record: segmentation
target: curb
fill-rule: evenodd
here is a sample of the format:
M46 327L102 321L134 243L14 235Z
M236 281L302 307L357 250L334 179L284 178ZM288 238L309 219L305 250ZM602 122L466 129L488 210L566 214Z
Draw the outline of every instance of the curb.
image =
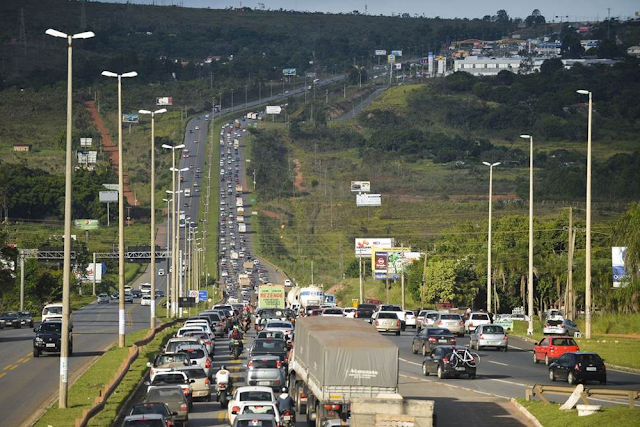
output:
M532 414L522 405L514 398L511 398L510 401L528 420L530 420L535 427L543 427L543 426L536 417Z

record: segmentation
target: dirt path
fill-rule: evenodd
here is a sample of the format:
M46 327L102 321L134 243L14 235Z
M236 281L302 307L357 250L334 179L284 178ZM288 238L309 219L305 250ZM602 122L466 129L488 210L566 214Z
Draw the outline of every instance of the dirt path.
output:
M301 164L299 160L297 159L293 159L294 165L295 178L294 179L294 184L297 191L302 192L306 191L306 189L302 183L303 181L303 176L301 170Z
M278 220L282 217L281 216L279 213L273 211L267 210L262 210L262 213L267 216Z
M84 104L90 115L92 123L94 124L102 136L103 151L109 154L110 163L117 174L120 165L119 160L117 145L112 139L109 132L104 123L95 106L95 101L89 101ZM135 197L129 185L128 175L125 172L124 177L124 196L130 206L135 206Z

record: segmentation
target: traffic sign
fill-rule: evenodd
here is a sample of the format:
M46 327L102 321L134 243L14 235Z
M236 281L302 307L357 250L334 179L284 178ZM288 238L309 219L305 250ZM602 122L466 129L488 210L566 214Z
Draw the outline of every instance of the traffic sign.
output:
M281 107L279 106L267 106L266 109L266 114L280 114L281 112Z
M206 290L202 290L198 292L198 299L201 301L207 301L208 299L208 291Z
M392 54L391 54L387 56L388 60L386 61L389 63L395 63L396 56Z

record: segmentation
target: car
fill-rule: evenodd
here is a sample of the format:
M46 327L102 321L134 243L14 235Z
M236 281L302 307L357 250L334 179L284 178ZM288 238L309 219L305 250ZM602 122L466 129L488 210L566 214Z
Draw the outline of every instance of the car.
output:
M449 329L453 333L459 336L464 336L464 332L465 323L462 318L460 314L455 313L451 313L439 312L437 316L434 318L433 327L441 327Z
M357 309L354 307L346 307L348 308L344 308L343 310L345 317L350 318L355 318L355 313L356 315Z
M183 425L188 422L189 408L189 402L181 387L176 385L170 385L168 386L164 386L150 387L145 398L144 403L155 402L162 402L166 404L174 415L172 420L181 422Z
M164 276L165 274L165 270L161 268L159 269L158 270L158 276Z
M417 326L416 317L414 312L412 311L406 310L405 313L405 320L406 326L411 326L414 328L418 327Z
M129 293L125 293L124 298L124 302L127 303L133 303L133 294Z
M267 321L264 329L272 331L281 331L285 334L285 338L290 340L293 336L294 331L294 327L292 323L288 321L282 321L278 319L271 319Z
M195 130L200 130L200 127L196 125L195 128Z
M375 304L363 303L358 305L354 318L361 319L371 323L371 318L373 314L377 309L377 305Z
M110 298L109 295L103 293L98 295L97 302L99 304L107 304L110 302Z
M559 336L557 337L545 337L537 344L535 346L533 350L533 359L534 363L539 363L543 360L547 366L551 363L556 360L564 354L570 352L576 352L580 351L579 347L573 338L568 336Z
M133 297L134 298L141 298L143 294L141 290L137 289L133 289L131 292L131 294ZM126 293L125 295L125 300L126 298ZM125 301L126 303L126 300Z
M479 312L471 312L469 316L465 323L465 332L470 333L475 330L476 327L481 324L492 324L491 319L487 313Z
M329 308L324 308L322 312L322 316L333 317L345 317L345 315L342 308L336 307L331 307Z
M185 366L175 368L176 371L184 372L191 382L193 400L200 398L204 401L209 401L211 397L210 376L201 366Z
M17 329L21 328L22 324L18 312L9 311L4 313L0 314L0 320L4 326L11 327Z
M477 360L467 347L458 347L450 345L442 345L433 349L425 355L422 364L422 371L423 375L428 376L431 374L436 374L441 379L451 376L458 378L462 375L467 375L469 379L476 379L476 370Z
M152 299L150 295L143 295L141 299L140 304L142 306L151 306L151 303Z
M164 298L165 296L165 292L162 290L156 290L155 293L156 298Z
M146 402L148 403L135 404L130 411L129 416L140 415L158 414L162 416L165 422L168 427L174 427L173 418L174 414L166 404L162 402Z
M434 310L421 310L416 318L416 329L420 330L426 327L434 326L434 322L437 317L439 312Z
M235 415L249 414L254 415L269 415L274 416L276 421L276 425L280 425L280 415L276 403L271 402L255 401L246 401L248 402L243 402L238 405L239 406L238 410Z
M564 319L564 315L562 311L563 310L553 309L549 309L545 314L544 320L562 320Z
M165 352L167 353L160 353L155 356L153 362L147 362L146 366L150 368L149 376L152 381L158 372L164 372L169 371L175 368L187 366L191 366L192 364L187 354L185 353Z
M179 386L183 392L189 403L190 410L193 402L193 390L191 386L193 380L189 380L186 374L182 372L173 370L169 371L161 371L163 370L157 372L152 380L145 382L147 389L147 395L154 387L169 386Z
M377 312L373 314L372 319L373 323L378 331L379 332L392 332L396 335L400 335L402 328L402 323L398 316L397 312L388 312Z
M469 345L471 348L479 351L486 347L494 347L504 352L508 351L508 337L502 326L490 324L479 325L470 336L470 341Z
M415 335L412 341L412 351L415 355L420 349L424 357L436 347L439 345L456 345L456 339L452 333L448 329L444 328L429 327L422 330Z
M240 414L235 417L231 427L277 427L278 425L275 415L267 414L255 414Z
M186 332L182 337L191 337L198 338L200 343L204 345L210 355L213 355L215 347L215 342L213 338L208 333L204 332L193 331L191 332Z
M196 343L182 344L178 345L177 351L179 352L186 353L191 361L192 365L196 365L202 368L206 373L209 377L211 373L211 362L212 358L206 349L206 346L198 342Z
M33 357L39 357L42 353L49 352L61 353L62 319L51 319L43 322L36 328L34 328L35 336L33 339ZM71 332L68 335L68 354L70 357L73 353L73 338Z
M286 374L284 364L278 355L261 355L250 358L247 364L247 383L251 386L261 386L270 387L277 390L286 385Z
M287 358L288 352L287 348L286 343L281 340L274 339L270 338L265 339L256 339L254 340L249 352L249 357L252 358L256 356L271 355L275 355L279 357L282 362Z
M50 319L61 319L62 317L63 306L62 303L50 303L52 304L47 304L43 307L42 314L41 318L43 322Z
M285 333L279 330L263 330L259 332L258 331L256 338L257 339L271 338L286 341Z
M580 331L578 327L572 320L568 319L557 319L553 320L547 320L543 326L543 335L556 335L575 336L575 333L579 333Z
M209 319L211 327L213 331L215 336L223 337L226 333L227 329L226 323L226 319L222 315L222 314L215 311L205 311L200 313L200 316L205 316Z
M167 427L168 425L163 415L159 414L151 413L135 415L125 416L122 426L125 427Z
M585 352L570 352L564 354L556 361L549 365L549 379L553 381L566 379L571 386L577 383L585 383L589 381L598 381L601 385L605 385L607 381L606 368L604 361L598 354Z

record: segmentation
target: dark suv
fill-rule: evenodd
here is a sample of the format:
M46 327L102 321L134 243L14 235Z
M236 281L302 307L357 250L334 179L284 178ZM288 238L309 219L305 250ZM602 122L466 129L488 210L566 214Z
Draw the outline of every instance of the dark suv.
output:
M62 320L55 320L48 320L40 324L41 325L33 330L36 332L33 342L33 357L39 357L41 353L48 352L55 352L59 353L61 350L61 340ZM73 351L73 346L72 335L70 332L69 337L68 355L71 356Z
M363 303L358 305L356 313L354 314L354 318L361 319L371 323L371 318L373 314L377 309L378 305L374 304Z

